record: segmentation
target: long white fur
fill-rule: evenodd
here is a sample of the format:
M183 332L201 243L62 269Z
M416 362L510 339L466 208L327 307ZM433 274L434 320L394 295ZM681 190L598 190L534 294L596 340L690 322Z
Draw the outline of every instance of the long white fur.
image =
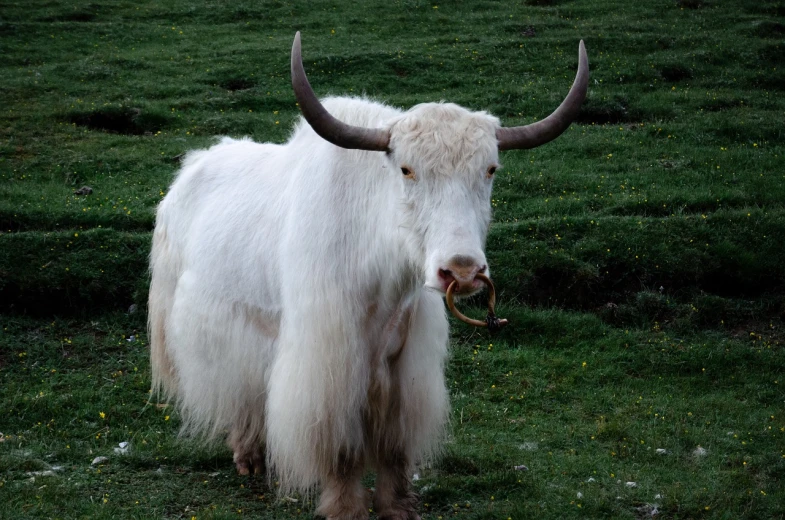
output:
M213 437L244 424L249 443L265 443L268 462L285 491L314 489L346 454L372 461L379 449L401 449L409 462L426 458L437 452L449 412L444 377L448 331L437 272L454 255L467 255L485 263L484 246L490 218L491 181L485 171L497 161L496 118L449 104L423 104L404 112L360 98L328 98L323 105L338 119L357 126L390 128L391 153L340 149L318 137L304 121L299 122L287 144L277 145L225 138L207 150L191 152L158 210L151 257L152 279L149 304L153 388L175 401L184 418L184 431ZM375 410L399 410L395 417L371 417ZM415 180L406 179L399 170L402 164L415 171ZM380 433L369 432L369 422L376 422Z

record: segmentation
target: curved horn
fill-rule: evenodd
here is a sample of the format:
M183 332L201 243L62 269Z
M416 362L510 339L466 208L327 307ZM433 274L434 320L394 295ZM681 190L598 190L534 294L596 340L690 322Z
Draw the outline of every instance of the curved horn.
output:
M304 117L316 133L326 140L340 147L351 149L357 149L377 151L387 151L390 138L389 132L385 130L359 127L346 124L331 116L320 102L313 91L307 78L302 64L300 35L299 30L295 36L291 56L291 66L292 84L295 96Z
M579 65L575 80L567 96L561 104L551 115L540 121L524 126L497 129L498 150L523 149L530 149L546 143L554 139L564 132L578 115L580 107L586 96L589 76L588 60L583 40L581 40L579 46Z

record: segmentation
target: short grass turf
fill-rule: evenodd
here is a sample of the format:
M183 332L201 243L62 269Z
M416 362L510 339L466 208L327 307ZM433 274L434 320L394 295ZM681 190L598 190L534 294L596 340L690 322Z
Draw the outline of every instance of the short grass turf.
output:
M656 510L664 518L730 517L776 518L784 514L785 422L781 413L784 357L780 335L770 327L734 336L708 332L678 338L663 330L621 329L604 324L597 316L556 310L505 309L519 329L513 338L495 340L457 328L448 375L453 404L452 429L442 460L420 468L416 484L425 518L631 518L652 516ZM312 504L301 497L277 497L274 483L236 476L228 450L177 440L177 417L171 408L148 402L147 350L142 321L135 315L106 315L92 320L5 318L1 339L3 435L0 445L0 493L6 518L159 518L164 517L233 518L239 517L292 518L311 515ZM129 442L127 454L117 453L122 442Z
M0 349L0 518L291 518L312 516L313 504L302 497L277 497L274 484L235 476L227 449L177 440L178 417L171 409L150 402L145 329L146 263L155 204L163 197L185 151L210 145L217 134L283 143L298 113L287 77L293 32L302 30L305 67L318 94L369 95L405 108L420 102L445 100L494 113L508 126L543 118L562 100L575 73L578 39L586 41L592 73L589 95L576 124L561 138L539 149L503 153L494 193L494 220L487 251L499 293L499 312L514 323L494 339L455 323L448 377L453 405L450 437L441 460L419 469L420 510L425 518L785 518L785 454L783 321L785 288L784 210L785 4L779 1L662 0L650 2L555 0L452 2L399 1L339 2L5 2L0 13ZM120 442L130 442L127 454L114 453Z

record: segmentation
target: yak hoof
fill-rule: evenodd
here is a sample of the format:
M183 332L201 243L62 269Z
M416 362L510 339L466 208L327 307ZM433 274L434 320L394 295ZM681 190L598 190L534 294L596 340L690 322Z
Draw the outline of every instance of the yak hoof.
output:
M257 449L250 452L235 452L233 458L238 474L245 476L252 475L260 475L266 473L265 455L261 449Z
M347 514L343 514L338 516L328 516L326 520L366 520L370 517L367 511L363 512L361 511Z
M421 520L420 516L416 512L412 510L397 510L395 511L389 511L379 514L378 517L379 520Z

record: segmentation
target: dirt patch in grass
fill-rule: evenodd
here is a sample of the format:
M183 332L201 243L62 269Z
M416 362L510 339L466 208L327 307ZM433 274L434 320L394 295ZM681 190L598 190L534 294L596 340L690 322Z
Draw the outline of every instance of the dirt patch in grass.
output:
M672 37L660 37L655 40L655 42L660 49L670 49L676 45L676 39Z
M614 98L605 100L587 99L584 103L576 120L577 123L586 124L609 124L628 123L641 121L641 116L636 109L630 107L629 101L624 96L615 96Z
M64 2L52 2L46 10L46 14L38 19L44 22L66 22L85 23L94 22L98 19L110 16L117 10L107 3L86 3L82 4L78 3L68 4Z
M708 3L701 0L677 0L676 4L679 8L688 9L698 9L706 7Z
M693 76L692 71L688 68L682 65L676 64L668 65L661 68L659 72L663 79L669 82L676 82L692 78Z
M30 211L23 213L16 212L11 208L0 208L0 228L5 232L34 231L48 231L68 229L109 228L120 231L151 231L153 227L153 217L152 213L135 215L133 219L123 214L116 214L100 215L96 213L81 212L77 211L68 213L64 212L57 214L51 211Z
M752 34L761 38L780 38L785 36L785 24L777 22L767 21L763 21L756 24L752 31Z
M706 102L700 105L700 109L711 112L717 112L737 108L744 106L744 100L733 98L717 98Z
M95 20L97 16L96 8L88 5L80 9L75 9L72 11L56 15L45 17L42 21L51 22L91 22Z
M785 71L784 73L781 67L776 70L768 70L760 74L749 82L751 87L766 90L781 91L785 90Z
M785 16L785 3L778 0L774 0L764 1L766 0L758 2L750 2L745 6L749 12L782 17L780 16Z
M232 78L226 79L218 83L224 89L231 91L247 90L252 88L256 85L254 82L246 78Z
M551 6L555 5L560 2L557 1L559 0L526 0L523 2L527 5L544 7L542 6Z
M0 312L38 316L75 315L114 309L127 309L133 302L142 308L146 299L148 282L146 277L150 237L148 233L129 233L106 229L93 229L75 233L70 231L6 233L0 237Z
M69 122L95 130L128 135L141 135L149 133L153 133L166 127L169 122L168 117L155 112L133 107L105 107L94 111L86 112L72 112L66 117Z
M680 300L690 300L693 295L706 294L724 298L741 299L762 299L768 294L780 294L785 282L775 274L744 273L741 266L729 261L700 273L678 272L650 272L630 264L609 262L595 270L580 264L555 266L543 265L522 276L517 285L518 297L532 306L553 306L583 310L595 309L609 302L625 302L651 287L661 288L671 297L675 296Z

